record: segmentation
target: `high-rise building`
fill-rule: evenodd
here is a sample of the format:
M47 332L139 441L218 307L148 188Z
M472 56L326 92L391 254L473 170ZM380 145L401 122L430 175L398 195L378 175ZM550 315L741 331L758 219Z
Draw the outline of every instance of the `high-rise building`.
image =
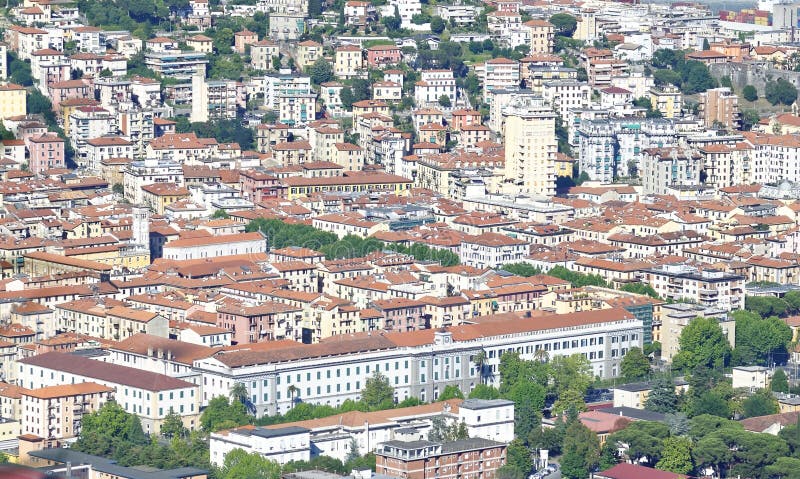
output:
M540 97L527 97L513 101L503 110L505 139L505 179L506 189L513 183L522 192L551 196L555 195L555 158L557 151L557 139L555 133L556 116L551 107Z
M738 97L730 88L724 87L719 88L710 89L700 94L700 114L707 128L719 124L724 125L726 128L737 129L740 123L738 103Z

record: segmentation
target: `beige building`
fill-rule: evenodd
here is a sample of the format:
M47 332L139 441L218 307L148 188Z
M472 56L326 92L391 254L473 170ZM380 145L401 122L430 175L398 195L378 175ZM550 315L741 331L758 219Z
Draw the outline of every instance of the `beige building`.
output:
M0 120L15 116L21 116L26 114L26 91L22 86L10 83L4 85L0 85Z
M700 94L700 114L706 127L711 127L716 123L721 124L728 128L737 129L740 123L738 103L738 96L725 86L720 88L710 89Z
M511 192L524 191L533 194L551 196L555 195L555 159L557 151L557 139L555 133L556 113L540 98L520 98L511 103L503 110L505 145L505 163L504 186Z
M22 407L24 418L22 422L23 434L31 434L48 439L63 439L75 437L80 434L82 415L96 411L113 396L114 389L110 387L91 382L59 385L27 390L22 395Z
M187 38L186 42L187 46L193 49L194 51L204 53L213 53L213 41L211 38L204 35L198 35Z
M732 386L734 389L741 388L745 388L750 390L765 389L769 388L772 377L773 371L767 367L761 366L741 366L732 368Z
M530 55L552 53L554 45L554 25L547 21L538 19L534 19L524 23L523 27L529 31L530 45Z
M735 347L735 321L719 309L707 309L701 306L686 303L662 304L661 340L662 346L661 358L670 363L674 357L680 350L679 339L683 330L695 317L709 317L717 320L731 347Z
M680 115L682 100L682 95L679 89L671 85L658 88L653 87L650 91L650 99L652 108L659 110L662 114L664 118L674 118Z
M315 41L309 40L298 43L297 47L296 62L297 66L302 70L309 66L313 65L323 54L323 46Z
M357 78L362 74L364 63L363 54L361 48L355 45L345 45L336 49L335 57L334 72L337 77L341 79L348 79Z
M251 67L256 70L265 71L272 69L273 65L273 59L279 57L279 49L277 43L266 39L250 45Z

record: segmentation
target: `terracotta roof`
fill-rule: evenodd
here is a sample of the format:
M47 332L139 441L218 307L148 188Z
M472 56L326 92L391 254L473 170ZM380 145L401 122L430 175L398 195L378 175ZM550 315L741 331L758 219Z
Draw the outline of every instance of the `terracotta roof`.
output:
M23 395L29 396L40 399L51 399L89 394L108 393L114 392L113 388L105 386L92 382L86 382L82 383L59 385L30 390L23 393Z
M117 384L155 392L176 389L192 388L197 387L192 383L167 376L143 370L118 365L95 360L75 355L56 352L51 352L19 360L20 364L35 366L69 373L94 379L105 382Z

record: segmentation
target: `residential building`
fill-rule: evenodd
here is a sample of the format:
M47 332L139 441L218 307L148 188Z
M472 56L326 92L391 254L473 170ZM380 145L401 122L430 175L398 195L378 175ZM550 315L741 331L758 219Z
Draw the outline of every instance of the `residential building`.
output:
M709 308L717 308L725 311L729 311L741 308L744 303L744 286L747 280L744 276L711 269L699 270L694 267L683 265L666 265L658 268L652 268L643 271L643 280L656 290L661 298L675 300L688 300Z
M114 389L110 387L92 382L83 382L75 384L62 384L26 390L22 393L22 409L24 413L22 433L34 435L47 439L63 440L79 436L81 431L81 425L83 416L99 410L101 406L113 397Z
M418 107L434 106L439 106L439 99L443 96L447 96L451 105L455 105L457 98L457 91L455 79L451 70L423 70L420 74L420 81L415 83L414 94L415 100Z
M166 416L172 412L179 415L188 429L193 430L199 427L199 386L183 380L144 370L112 364L74 354L50 352L17 361L20 367L19 380L26 388L33 389L54 386L92 382L115 389L114 399L125 411L138 416L146 433L158 433Z
M185 260L226 256L238 254L253 254L265 251L266 244L264 236L258 232L212 236L197 235L191 238L185 238L167 242L163 248L163 258L177 260Z
M510 237L504 234L487 232L474 236L469 236L462 240L459 253L462 263L479 268L500 268L503 264L518 263L530 253L530 246L527 241Z
M680 190L699 187L701 184L700 177L702 166L702 156L690 150L674 148L648 148L644 150L639 173L642 181L643 193L648 194L670 194L675 190Z
M503 109L505 146L505 165L504 180L509 187L540 195L551 196L555 195L555 156L557 152L557 140L555 134L556 113L539 97L514 101Z
M358 46L354 45L344 45L337 48L335 52L334 73L338 78L347 79L360 78L363 74L364 62L362 49Z
M485 439L472 438L449 442L433 442L425 440L407 441L395 440L382 443L376 450L376 473L395 477L402 477L410 479L427 479L433 477L452 479L464 476L474 475L490 479L497 477L497 471L506 464L507 444Z
M17 116L23 116L27 114L26 105L26 90L20 85L9 83L0 85L0 121L7 118Z
M738 103L738 97L730 88L724 87L719 88L709 89L704 92L700 93L700 114L706 128L710 128L716 125L721 125L729 129L738 129L740 122Z
M250 45L250 56L251 60L250 64L253 69L260 71L267 71L273 69L273 60L279 57L279 49L277 44L270 40L265 39L259 42L254 43Z
M30 171L36 174L40 174L47 170L57 168L65 168L65 160L64 151L65 141L52 132L38 137L33 137L30 141L28 167Z

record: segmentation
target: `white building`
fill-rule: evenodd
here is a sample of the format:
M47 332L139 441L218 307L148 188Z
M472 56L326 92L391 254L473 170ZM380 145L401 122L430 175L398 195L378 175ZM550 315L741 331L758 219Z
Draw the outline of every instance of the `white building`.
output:
M530 245L526 241L497 233L484 233L476 236L470 236L462 240L459 253L460 258L463 263L478 268L498 268L505 264L519 262L523 260L530 252Z
M263 253L266 248L265 238L261 232L253 232L249 233L243 233L213 236L209 235L175 240L166 243L163 248L163 258L177 260L186 260L243 254Z
M172 411L182 417L185 427L192 430L198 427L200 390L198 386L182 380L148 371L106 363L75 354L50 352L18 360L20 385L30 389L85 382L94 382L115 389L115 400L126 412L137 415L141 419L143 428L146 433L158 433L165 417Z
M679 264L677 265L666 265L656 268L644 270L642 280L648 283L663 298L667 300L689 300L706 307L718 308L724 311L729 311L742 308L744 304L746 277L713 269L700 270L692 266Z
M452 70L426 70L421 72L421 77L420 81L416 82L414 90L415 101L418 107L433 106L438 106L440 97L445 96L449 98L451 105L455 105L457 96L456 83Z

